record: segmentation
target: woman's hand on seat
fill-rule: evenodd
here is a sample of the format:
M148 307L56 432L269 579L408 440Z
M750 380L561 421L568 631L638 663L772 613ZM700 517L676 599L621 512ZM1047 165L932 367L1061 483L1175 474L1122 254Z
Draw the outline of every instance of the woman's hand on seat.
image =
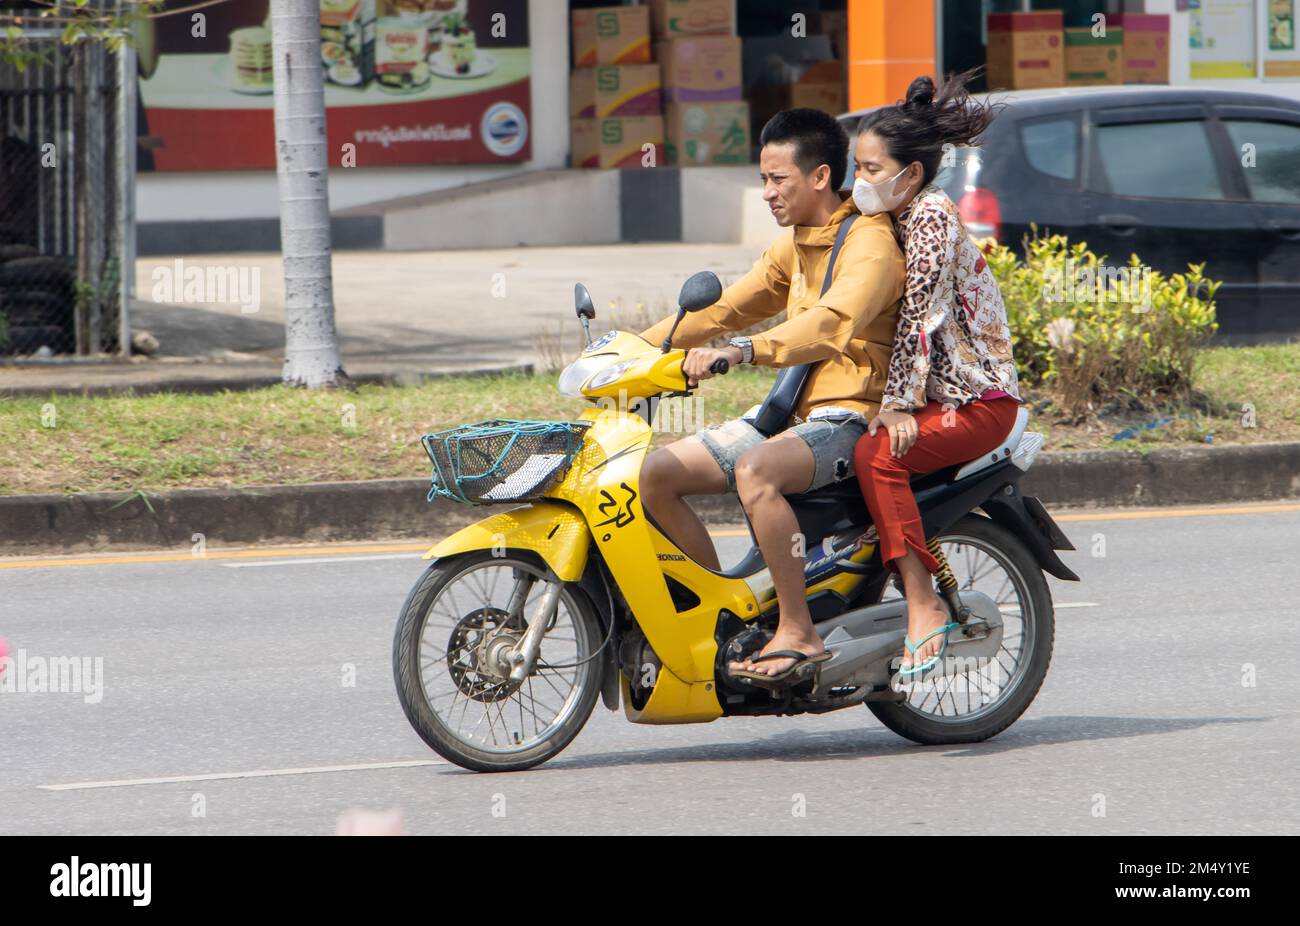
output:
M897 458L906 454L916 442L918 435L918 428L914 418L910 413L899 411L881 411L868 423L868 432L873 438L881 426L886 429L890 437L891 456Z

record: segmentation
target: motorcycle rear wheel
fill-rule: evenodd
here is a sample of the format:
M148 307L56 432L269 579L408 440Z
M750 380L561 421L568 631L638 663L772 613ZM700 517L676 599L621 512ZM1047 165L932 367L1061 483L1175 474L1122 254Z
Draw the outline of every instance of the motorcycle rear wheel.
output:
M1004 620L1004 636L995 667L990 662L972 679L970 671L936 680L931 691L917 685L904 702L868 701L867 708L891 731L923 745L949 745L985 741L1012 725L1032 703L1044 680L1050 663L1054 636L1054 610L1050 590L1034 555L1013 533L985 517L969 514L938 538L961 589L984 590L998 602ZM974 583L1000 570L1010 591L1004 596L996 592L1001 586L996 579L991 587ZM985 704L973 705L972 688L983 702L1004 672L1007 680ZM967 710L961 710L957 679L962 679ZM951 709L945 707L945 693Z

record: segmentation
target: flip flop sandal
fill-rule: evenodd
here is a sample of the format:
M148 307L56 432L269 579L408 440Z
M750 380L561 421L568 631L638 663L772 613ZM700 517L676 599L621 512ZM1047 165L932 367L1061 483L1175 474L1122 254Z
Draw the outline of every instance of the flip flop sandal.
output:
M743 669L728 671L731 677L769 685L785 681L799 673L801 680L807 676L807 669L814 669L817 664L830 660L834 654L828 651L814 655L791 650L782 650L751 658L750 663L779 658L792 658L796 660L788 669L773 675L759 673Z
M899 669L898 676L907 679L925 672L932 668L942 660L948 644L948 632L961 626L954 622L949 622L926 635L914 644L905 636L904 643L909 653L914 654L922 645L935 636L942 634L943 638L938 653L926 660L921 664Z

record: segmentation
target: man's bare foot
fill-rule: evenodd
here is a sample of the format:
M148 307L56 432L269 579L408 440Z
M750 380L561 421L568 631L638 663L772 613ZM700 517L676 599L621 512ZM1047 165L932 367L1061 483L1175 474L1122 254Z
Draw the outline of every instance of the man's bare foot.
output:
M759 656L782 650L789 650L816 656L825 652L825 647L820 637L814 632L807 637L784 632L779 627L770 642L760 651ZM733 661L728 664L728 672L740 669L765 675L777 675L791 668L797 661L790 657L782 657L755 662L751 659L740 661Z
M908 624L907 637L913 643L945 625L950 620L948 610L936 595L930 601L916 602L908 601ZM935 635L919 647L915 653L910 652L905 645L900 669L910 670L938 653L943 642L943 635Z

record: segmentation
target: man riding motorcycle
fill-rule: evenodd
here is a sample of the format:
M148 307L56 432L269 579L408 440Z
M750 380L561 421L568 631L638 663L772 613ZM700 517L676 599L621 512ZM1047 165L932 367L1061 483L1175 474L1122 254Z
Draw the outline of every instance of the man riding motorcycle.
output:
M717 360L782 367L814 363L791 417L791 426L769 438L755 426L753 414L717 425L649 454L643 467L643 504L660 529L700 564L716 570L720 564L706 529L683 496L736 492L749 516L756 542L768 566L779 601L779 627L758 655L728 664L729 673L765 684L785 683L829 656L814 627L805 598L805 566L797 519L784 495L805 492L853 477L853 448L878 409L887 374L903 289L904 261L887 215L862 216L841 188L848 158L848 137L835 118L814 109L793 109L776 114L762 130L760 164L763 195L779 225L793 230L769 247L745 276L726 288L717 304L683 318L672 336L672 347L690 348L682 369L691 384L711 377ZM742 330L785 310L786 321L751 338L734 337L725 349L699 347L719 334ZM661 344L674 325L670 316L640 334L651 344Z

